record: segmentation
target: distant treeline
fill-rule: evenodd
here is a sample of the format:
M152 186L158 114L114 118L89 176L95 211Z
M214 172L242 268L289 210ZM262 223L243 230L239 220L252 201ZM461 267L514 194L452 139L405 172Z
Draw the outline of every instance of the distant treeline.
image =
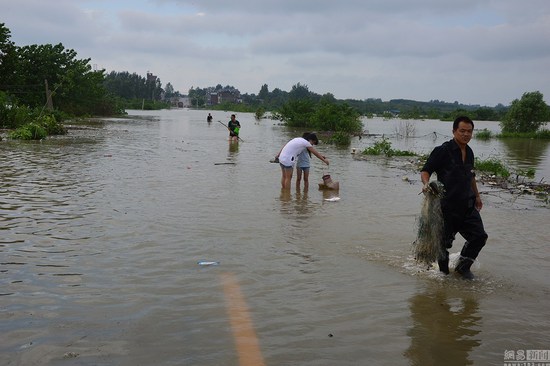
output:
M309 90L307 85L296 83L289 92L276 88L270 91L267 84L262 85L258 94L240 94L240 103L224 104L220 106L208 106L217 109L232 109L238 111L248 111L253 112L260 108L266 111L277 112L291 100L309 100L317 104L325 95L331 97L336 103L348 105L357 111L360 115L369 116L375 115L389 117L397 117L409 119L431 119L452 120L457 114L467 114L476 120L490 120L497 121L501 120L509 108L501 104L494 107L461 104L456 101L452 103L436 100L426 102L402 99L395 99L383 102L381 99L371 98L363 100L351 99L336 99L329 93L322 95ZM207 103L207 92L217 88L210 87L206 88L193 88L188 92L193 106L204 107Z

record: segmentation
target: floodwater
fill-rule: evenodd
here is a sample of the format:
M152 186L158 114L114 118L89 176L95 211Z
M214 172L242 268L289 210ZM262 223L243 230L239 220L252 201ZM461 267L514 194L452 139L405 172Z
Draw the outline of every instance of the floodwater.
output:
M418 173L410 169L409 159L353 159L352 148L363 149L380 137L365 137L344 150L321 144L317 147L332 162L329 169L313 157L309 191L280 192L280 167L269 162L288 139L301 135L301 131L289 131L270 120L255 121L251 114L239 114L243 143L229 144L225 126L231 112L213 111L214 123L206 123L207 111L173 110L149 112L129 111L130 117L90 122L64 136L37 143L0 142L0 365L502 365L507 361L549 354L529 352L550 349L550 262L548 246L549 209L531 196L518 197L482 185L483 217L489 239L474 268L476 279L470 282L417 265L409 254L422 201ZM388 136L393 147L425 153L451 136L451 124L434 121L385 121L374 119L364 121L369 134ZM550 144L538 141L471 141L471 145L478 157L496 156L520 167L537 167L537 179L550 179ZM339 193L318 191L323 172L340 182ZM487 122L475 126L498 131L498 124ZM458 253L464 241L458 236L452 251ZM407 129L411 138L396 137Z

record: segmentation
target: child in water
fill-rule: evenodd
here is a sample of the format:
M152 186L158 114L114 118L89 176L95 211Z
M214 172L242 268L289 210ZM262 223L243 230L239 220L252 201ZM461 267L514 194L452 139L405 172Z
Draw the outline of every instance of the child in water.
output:
M304 149L297 157L296 168L297 176L296 185L296 189L299 190L301 182L302 176L303 174L304 186L306 190L309 186L309 181L310 161L311 153L308 149ZM305 132L302 136L305 140L311 132Z

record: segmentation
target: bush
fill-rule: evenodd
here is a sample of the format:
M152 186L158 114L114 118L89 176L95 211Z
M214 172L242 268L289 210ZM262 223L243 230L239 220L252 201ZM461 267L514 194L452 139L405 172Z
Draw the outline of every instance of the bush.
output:
M511 174L510 172L502 162L495 158L491 158L486 160L481 160L476 158L475 166L476 170L493 174L494 175L505 178L508 178Z
M384 155L388 157L397 156L417 156L414 152L407 151L397 150L391 148L391 143L385 138L381 139L383 140L378 141L372 146L365 149L361 154L368 155Z
M63 125L57 122L55 117L52 115L44 115L46 116L41 116L36 122L42 127L46 130L47 135L62 135L66 133L66 130Z
M492 132L485 128L485 129L476 132L474 136L475 136L475 138L482 140L490 140L488 139L492 138Z
M9 137L13 139L30 140L40 140L46 137L47 133L46 129L39 124L35 122L31 122L31 123L24 125L9 133Z
M330 143L339 146L349 146L351 143L351 135L345 132L340 131L335 133L329 138L328 143Z
M519 138L540 139L550 139L550 130L539 130L541 131L533 132L523 132L525 133L517 132L501 132L503 133L497 135L498 138Z
M265 113L265 109L262 107L258 107L256 110L255 114L255 118L258 120L262 119L264 117Z

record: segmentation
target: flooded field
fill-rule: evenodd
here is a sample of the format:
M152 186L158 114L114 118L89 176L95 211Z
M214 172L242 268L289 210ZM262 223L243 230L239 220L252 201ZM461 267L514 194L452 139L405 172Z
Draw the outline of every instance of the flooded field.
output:
M365 129L375 136L357 139L345 150L320 143L319 150L331 160L329 168L313 157L309 189L281 193L279 165L268 163L288 139L301 135L301 131L290 131L270 120L256 121L252 114L238 114L243 142L230 145L224 125L232 112L213 111L214 122L206 123L207 111L174 110L149 112L129 111L129 118L98 120L71 129L68 135L35 143L0 141L0 365L491 365L501 365L531 350L548 350L550 340L548 223L550 210L531 196L518 197L482 185L483 217L489 239L473 269L478 278L470 282L418 266L410 255L422 199L419 177L410 159L353 158L352 149L362 150L384 134L396 148L425 153L451 137L451 124L434 121L365 120ZM536 180L550 180L550 145L542 140L477 141L470 143L478 157L496 156L518 167L536 167ZM316 189L324 172L341 183L338 194ZM478 122L476 128L498 131L498 122ZM410 138L398 138L400 130L415 128ZM459 252L464 240L458 236L451 251Z

